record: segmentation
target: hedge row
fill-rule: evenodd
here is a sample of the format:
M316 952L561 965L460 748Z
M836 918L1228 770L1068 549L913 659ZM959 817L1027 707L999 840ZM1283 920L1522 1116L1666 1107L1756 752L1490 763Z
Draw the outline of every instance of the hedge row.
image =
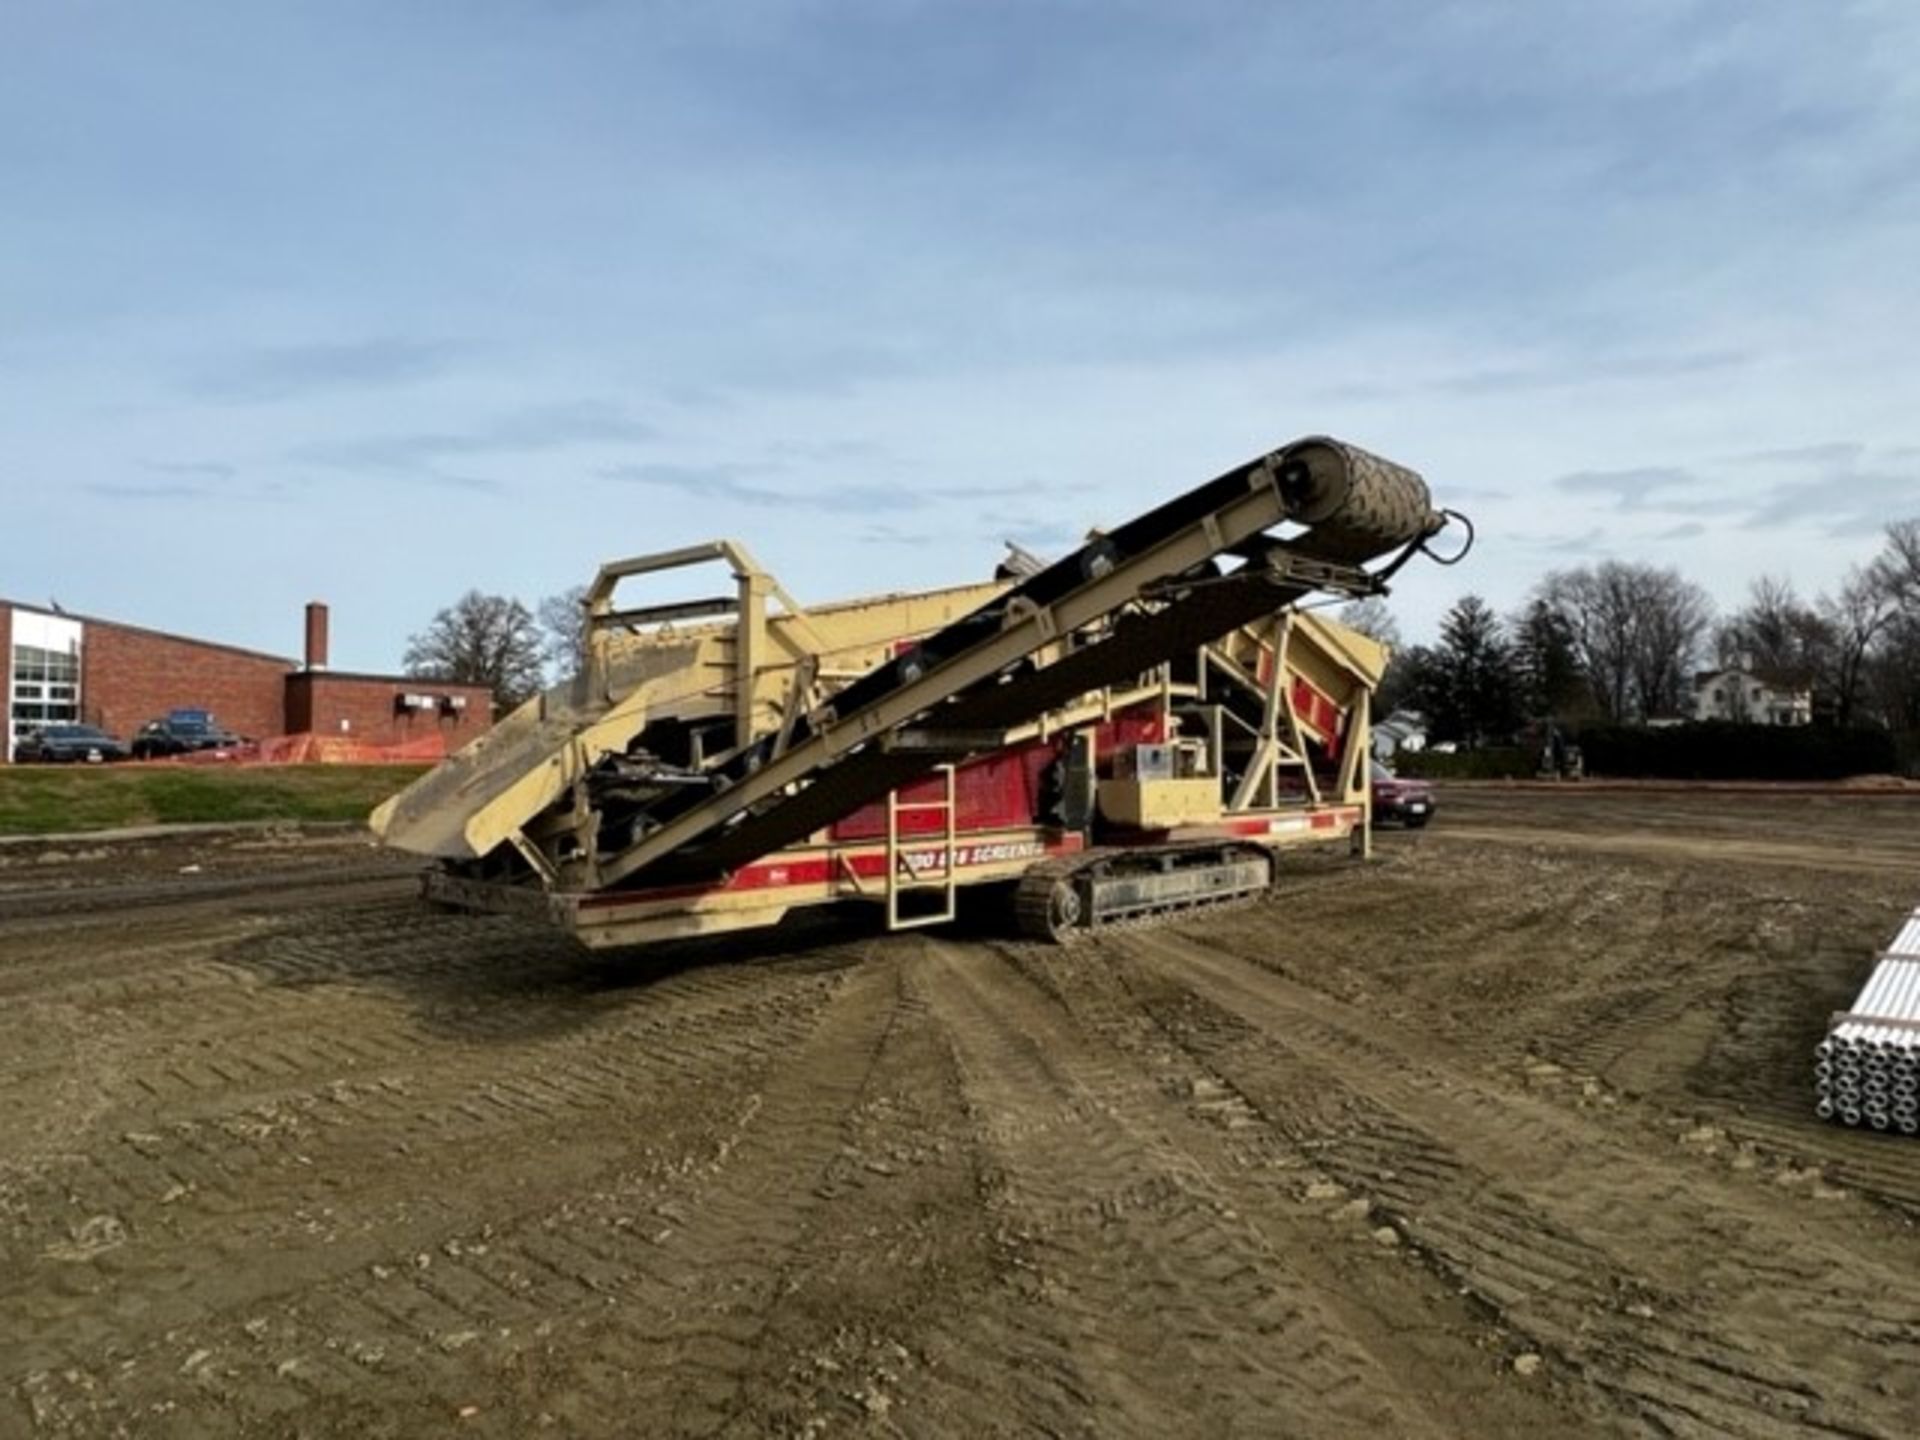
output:
M1533 777L1538 769L1539 756L1533 752L1515 747L1497 747L1451 753L1401 751L1393 758L1392 767L1398 774L1410 777L1433 779L1504 779Z
M1893 735L1879 728L1773 727L1722 721L1710 721L1655 729L1620 726L1586 730L1578 737L1589 773L1616 777L1737 780L1835 780L1857 775L1897 773L1900 764Z
M1901 773L1914 777L1920 777L1920 730L1904 732L1896 737L1896 747Z
M1775 727L1710 720L1662 728L1615 726L1591 728L1576 735L1588 774L1617 778L1785 781L1836 780L1858 775L1903 773L1920 761L1920 736L1898 736L1875 728ZM1530 778L1538 770L1539 756L1533 749L1502 747L1447 754L1402 752L1394 761L1395 770L1405 775L1441 779Z

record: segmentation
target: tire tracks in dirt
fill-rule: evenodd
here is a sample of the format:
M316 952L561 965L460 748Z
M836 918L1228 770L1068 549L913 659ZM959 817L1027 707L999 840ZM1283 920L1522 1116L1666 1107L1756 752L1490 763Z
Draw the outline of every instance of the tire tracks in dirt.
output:
M1902 1199L1920 1186L1915 1150L1807 1122L1781 1066L1871 952L1894 881L1876 870L1843 887L1831 868L1798 882L1782 864L1598 854L1581 845L1435 843L1385 836L1378 866L1290 864L1275 905L1065 949L910 935L870 941L831 924L609 962L515 920L433 915L381 884L279 888L0 923L0 1081L21 1099L0 1121L0 1433L393 1437L440 1434L1119 1435L1906 1435L1920 1406L1920 1288ZM1731 1135L1813 1164L1774 1174ZM1634 1085L1640 1098L1585 1093L1582 1070ZM1819 1168L1887 1204L1835 1198Z
M418 885L418 866L390 861L339 865L329 868L281 866L267 871L117 883L113 882L42 888L10 888L0 891L0 929L10 935L53 927L67 928L109 918L116 924L130 911L169 910L230 905L237 900L263 898L269 903L282 902L289 894L334 891L401 890Z
M1318 1157L1345 1186L1378 1194L1406 1238L1446 1276L1469 1289L1590 1383L1628 1403L1650 1422L1679 1434L1899 1436L1920 1395L1912 1366L1920 1354L1920 1326L1887 1328L1888 1307L1920 1315L1920 1287L1905 1273L1898 1241L1883 1243L1884 1270L1799 1229L1690 1161L1625 1146L1618 1137L1523 1094L1498 1089L1446 1060L1431 1044L1182 935L1146 934L1119 939L1109 948L1178 999L1162 1002L1169 1029L1258 1109L1284 1117L1292 1093L1343 1091L1358 1101L1358 1124L1319 1143ZM1667 1278L1705 1272L1691 1299L1669 1288ZM1325 1115L1311 1115L1300 1133L1326 1137ZM1771 1256L1765 1274L1749 1255Z
M1354 1338L1325 1279L1300 1273L1292 1258L1300 1243L1321 1244L1316 1213L1277 1214L1273 1199L1214 1161L1212 1139L1193 1140L1194 1119L1127 1056L1095 1047L1049 996L1003 957L926 941L926 958L915 973L933 1011L948 1027L981 1139L999 1171L993 1203L1036 1273L1028 1302L955 1343L978 1348L971 1369L997 1375L1022 1351L1042 1358L1023 1372L1022 1414L1048 1420L1082 1407L1088 1433L1155 1435L1194 1432L1262 1434L1446 1433L1405 1387L1390 1358L1373 1355Z
M1839 871L1851 876L1867 870L1911 876L1917 861L1912 849L1860 846L1842 850L1827 844L1751 840L1706 835L1604 834L1532 824L1492 827L1452 824L1438 830L1433 838L1449 844L1532 845L1581 850L1592 853L1652 860L1714 861L1751 865L1787 866L1797 870Z
M171 1191L238 1192L256 1173L314 1165L351 1168L447 1140L464 1144L618 1107L659 1065L680 1066L695 1074L712 1060L701 1048L716 1033L749 1052L781 1043L780 1013L841 959L830 953L778 967L711 967L674 975L645 992L596 988L598 975L578 954L550 940L529 952L524 934L442 920L431 946L403 933L390 937L377 968L390 975L407 966L416 985L431 971L434 990L458 990L473 973L486 970L495 989L512 983L520 1003L509 1007L477 999L457 1012L462 1038L497 1048L454 1065L422 1066L420 1024L352 987L262 984L249 972L202 960L189 967L204 983L139 1010L140 1032L120 1035L95 1067L100 1085L112 1088L119 1143L89 1146L78 1169L50 1162L18 1197L43 1218L93 1202L106 1211L117 1194L153 1197ZM330 944L352 953L362 979L381 940L349 926L327 941L303 932L299 943L307 959ZM652 1058L650 1066L630 1067L620 1055L631 1046ZM118 1176L87 1181L87 1166Z
M347 1106L299 1136L149 1134L153 1152L112 1147L60 1181L121 1206L103 1236L106 1250L79 1274L103 1299L121 1288L176 1291L143 1318L168 1334L142 1348L165 1357L149 1373L170 1374L190 1334L211 1355L190 1366L193 1393L226 1397L325 1394L341 1401L387 1391L379 1382L398 1350L408 1351L414 1371L509 1322L568 1312L618 1290L635 1220L620 1178L629 1168L669 1191L710 1162L664 1157L646 1139L700 1148L700 1119L737 1130L764 1111L789 1135L807 1132L803 1116L832 1089L810 1073L761 1106L748 1083L800 1049L834 1006L852 956L827 952L801 958L787 975L764 965L691 971L626 1000L641 1013L581 1043L507 1056L507 1071L491 1067L487 1049L383 1105ZM0 1305L30 1326L31 1345L10 1355L45 1402L49 1374L71 1371L89 1380L112 1373L98 1347L125 1335L124 1320L98 1304L74 1308L57 1253L6 1269L12 1292ZM609 1135L608 1142L559 1151L551 1175L516 1206L532 1219L501 1225L528 1189L524 1177L490 1178L484 1155L499 1144L552 1149L582 1127ZM326 1174L363 1172L383 1161L396 1170L389 1211L361 1193L348 1213L328 1204ZM420 1166L382 1155L390 1143L419 1150L422 1164L450 1155L464 1178L461 1189L420 1203ZM269 1338L298 1362L284 1374L259 1375L245 1358ZM153 1183L186 1172L172 1183L209 1202L197 1215ZM578 1226L570 1203L552 1208L553 1190L592 1197ZM245 1278L217 1287L165 1283L219 1272ZM787 1195L764 1177L751 1193L778 1210ZM234 1388L218 1383L229 1360L250 1382ZM701 1206L703 1223L724 1220L725 1207ZM264 1149L274 1158L247 1166L235 1159ZM635 1139L620 1141L622 1119L643 1127ZM125 1175L128 1154L155 1168ZM712 1142L723 1161L736 1143L725 1136ZM320 1334L301 1316L330 1312ZM541 1305L514 1305L522 1292L541 1294Z
M1813 1124L1806 1078L1823 1016L1847 1004L1889 919L1909 909L1906 891L1877 878L1839 890L1822 877L1796 882L1769 868L1669 866L1548 851L1529 856L1510 846L1485 848L1474 867L1480 883L1461 894L1452 863L1402 850L1336 897L1311 892L1276 902L1256 920L1208 926L1208 944L1393 1021L1443 1036L1452 1055L1480 1057L1531 1091L1594 1118L1601 1111L1666 1143L1689 1131L1702 1150L1791 1186L1833 1181L1910 1219L1920 1217L1920 1167L1899 1140ZM1389 939L1376 923L1354 921L1359 913L1391 917ZM1282 938L1295 931L1313 936L1311 946Z

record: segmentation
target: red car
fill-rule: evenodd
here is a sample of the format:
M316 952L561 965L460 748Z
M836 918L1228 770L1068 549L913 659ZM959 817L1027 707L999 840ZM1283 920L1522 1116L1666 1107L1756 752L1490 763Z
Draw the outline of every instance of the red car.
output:
M1399 821L1409 828L1420 828L1427 824L1436 809L1432 787L1426 781L1395 776L1385 765L1376 760L1370 763L1373 816L1376 821Z

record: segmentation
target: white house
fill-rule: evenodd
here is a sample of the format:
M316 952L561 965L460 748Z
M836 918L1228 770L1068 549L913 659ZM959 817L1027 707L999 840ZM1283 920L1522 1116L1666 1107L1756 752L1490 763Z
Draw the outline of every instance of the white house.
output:
M1694 682L1694 719L1699 720L1722 720L1782 726L1809 725L1812 717L1812 691L1800 678L1758 668L1736 667L1697 673Z
M1418 712L1399 710L1373 726L1372 747L1375 758L1388 762L1402 751L1414 753L1424 749L1427 743L1426 721Z

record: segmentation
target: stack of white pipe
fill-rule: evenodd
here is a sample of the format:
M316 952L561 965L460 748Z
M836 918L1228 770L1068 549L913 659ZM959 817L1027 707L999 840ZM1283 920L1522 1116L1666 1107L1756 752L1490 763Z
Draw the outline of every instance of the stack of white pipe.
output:
M1849 1125L1920 1135L1920 908L1908 917L1888 950L1882 954L1850 1010L1833 1016L1826 1039L1816 1048L1816 1111L1821 1117Z

